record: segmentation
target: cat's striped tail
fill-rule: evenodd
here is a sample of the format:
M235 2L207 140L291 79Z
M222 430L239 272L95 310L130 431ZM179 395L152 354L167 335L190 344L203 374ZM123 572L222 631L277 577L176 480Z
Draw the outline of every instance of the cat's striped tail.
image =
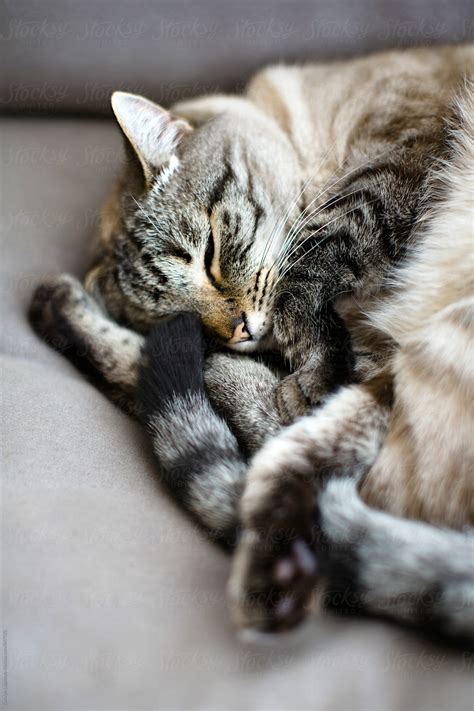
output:
M180 314L152 330L145 347L145 366L141 368L137 396L137 407L139 416L150 434L163 481L175 499L194 516L213 538L225 544L231 544L236 532L239 501L242 495L247 464L239 451L238 442L225 421L213 408L205 392L204 379L205 344L199 319L191 314Z
M334 479L328 483L319 500L320 528L324 543L322 547L327 553L322 559L324 599L330 607L349 614L359 613L386 617L463 642L474 643L474 531L456 531L394 516L366 506L358 495L355 479Z

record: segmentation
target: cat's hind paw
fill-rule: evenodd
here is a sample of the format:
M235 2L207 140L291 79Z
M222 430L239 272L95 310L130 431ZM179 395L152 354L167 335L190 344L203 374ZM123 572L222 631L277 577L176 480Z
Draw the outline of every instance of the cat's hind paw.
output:
M311 409L322 404L329 394L329 389L319 376L317 370L310 366L304 366L281 380L276 387L274 395L276 407L280 418L280 422L284 425L288 425L298 418L308 414Z
M229 588L232 615L236 625L241 629L263 632L281 632L293 628L307 616L312 608L313 594L318 578L318 563L313 544L313 510L307 485L303 484L304 492L299 482L283 482L272 498L268 500L268 509L259 511L250 526L244 529L236 553Z

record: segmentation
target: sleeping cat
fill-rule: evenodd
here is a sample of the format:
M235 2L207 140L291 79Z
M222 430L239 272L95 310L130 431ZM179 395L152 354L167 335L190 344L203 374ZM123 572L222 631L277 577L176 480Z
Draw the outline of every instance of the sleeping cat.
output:
M309 612L316 588L325 603L431 626L451 635L474 635L474 549L471 534L461 529L473 523L472 371L465 351L473 316L471 218L473 126L472 88L463 84L472 69L473 51L468 46L385 53L351 61L300 67L275 66L256 75L243 96L213 96L182 103L168 112L142 97L116 92L111 103L126 140L126 168L105 208L95 261L85 280L85 287L67 274L44 283L34 294L30 315L34 328L99 382L108 395L141 418L150 431L161 472L170 490L214 537L229 544L241 525L230 588L234 617L242 627L273 631L292 627ZM283 357L283 369L269 366L264 359L270 350ZM460 529L451 531L390 515L386 512Z

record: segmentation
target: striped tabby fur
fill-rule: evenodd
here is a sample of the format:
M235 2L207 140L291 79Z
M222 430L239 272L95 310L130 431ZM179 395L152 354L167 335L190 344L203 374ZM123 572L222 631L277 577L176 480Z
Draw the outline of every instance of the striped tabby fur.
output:
M474 128L472 88L463 84L473 64L471 47L390 52L350 62L266 69L252 80L244 97L206 97L178 105L171 114L142 98L116 93L113 103L130 154L124 174L106 207L95 262L83 285L66 275L41 285L29 311L34 326L47 339L67 344L68 354L118 403L141 417L150 432L162 475L170 490L216 539L230 545L241 527L229 590L234 618L243 628L275 631L293 626L306 615L316 597L329 606L383 615L455 636L474 637L474 551L471 527L474 517L472 410L473 371L467 352L472 337L473 289L472 209ZM268 349L284 358L283 370L268 366ZM256 360L244 355L252 350L262 355Z

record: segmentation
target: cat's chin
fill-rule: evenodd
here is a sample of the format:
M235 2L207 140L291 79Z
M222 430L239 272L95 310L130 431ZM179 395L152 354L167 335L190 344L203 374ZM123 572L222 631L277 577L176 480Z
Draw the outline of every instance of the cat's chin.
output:
M241 353L249 353L254 352L260 349L260 344L259 340L249 340L236 343L228 343L227 346L230 350Z
M245 341L234 343L228 343L226 344L229 349L235 352L244 353L251 353L259 351L265 351L275 349L276 344L271 330L260 337Z

